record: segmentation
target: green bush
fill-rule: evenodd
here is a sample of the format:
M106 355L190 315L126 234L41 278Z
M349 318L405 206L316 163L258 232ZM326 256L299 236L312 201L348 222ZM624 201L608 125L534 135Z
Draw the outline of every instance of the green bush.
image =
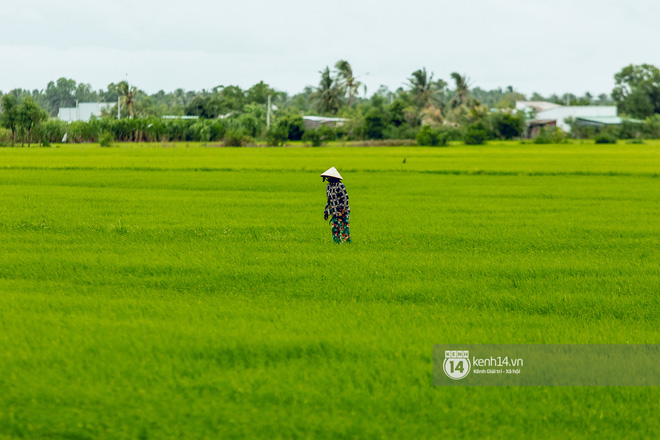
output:
M0 127L0 146L4 146L9 144L11 140L11 130Z
M191 140L186 137L188 133L188 127L194 123L194 120L189 120L174 119L170 120L163 120L163 137L169 140L174 141L184 141ZM224 132L223 135L224 138Z
M347 138L348 136L348 130L346 126L344 125L340 125L342 126L337 126L333 128L333 131L335 136L334 140L342 140Z
M391 125L387 126L383 132L383 139L416 139L417 130L407 124L403 124L398 126Z
M42 124L39 128L42 139L46 140L52 143L61 142L66 132L68 127L66 122L54 119L50 119Z
M343 139L347 141L361 140L366 137L364 129L364 119L359 115L355 115L355 117L351 117L341 128L344 134Z
M597 133L597 127L590 125L585 125L578 123L577 119L572 117L568 117L563 120L570 126L570 134L572 138L577 139L590 139L595 137ZM552 143L550 142L543 142L546 143Z
M566 134L558 128L554 127L555 128L544 128L534 139L534 144L558 144L566 142Z
M398 98L390 104L388 108L389 118L389 124L395 127L400 127L406 123L405 112L407 106L406 102L399 98Z
M226 131L226 125L222 120L218 120L211 123L209 127L210 141L217 141L223 139L224 135Z
M328 142L336 140L337 136L336 130L332 127L328 125L321 125L317 130L319 134L321 137L322 142Z
M478 145L482 144L487 140L488 136L488 132L481 123L469 125L466 131L464 137L464 143L467 145Z
M223 140L223 144L226 146L238 147L246 145L247 140L245 134L240 130L232 129L228 129L225 133Z
M322 146L323 140L321 134L319 130L313 129L309 129L304 132L302 139L303 141L310 144L315 147Z
M616 144L617 142L617 138L613 135L609 133L599 133L595 138L595 143L598 144Z
M423 125L416 135L416 141L419 146L443 146L447 144L448 137L447 133L431 127L427 125Z
M276 124L271 130L267 132L266 137L267 144L271 146L278 146L285 145L288 138L288 133L285 127Z
M648 139L660 139L660 114L656 114L655 116L649 117L640 124L641 128L640 129L641 133L640 137Z
M234 118L231 122L226 120L207 120L203 119L189 120L151 118L119 119L93 119L87 122L79 121L68 123L55 119L48 120L39 125L32 133L33 137L40 139L44 142L57 143L61 142L63 137L67 133L67 142L75 143L86 142L99 142L102 134L106 132L112 133L115 142L124 142L193 141L197 142L220 141L224 139L225 133L229 127L244 134L260 130L259 122L251 114L244 118ZM250 129L247 133L244 125Z
M235 118L234 122L239 124L244 133L252 137L256 137L260 135L265 127L265 125L258 118L251 114L244 113Z
M533 140L534 144L549 144L553 143L553 142L549 136L542 134L538 134Z
M288 140L297 141L301 140L305 130L302 116L298 115L285 115L278 118L275 123L273 128L276 130L281 130L282 133L286 134L286 137Z
M386 123L386 115L378 108L373 107L368 110L364 117L364 133L367 139L382 139Z
M101 147L113 147L115 139L113 133L107 131L103 133L102 133L100 137L99 138L99 143Z
M190 136L194 142L206 142L210 141L211 137L211 132L209 124L202 120L197 120L199 121L190 126L189 131L190 129Z
M524 119L520 116L502 112L493 112L488 116L492 138L509 140L511 139L520 137L523 133L524 129Z
M438 128L438 129L447 134L448 141L460 141L464 139L465 133L465 128L461 127L451 126L442 126Z
M67 131L68 134L67 137L68 142L97 142L100 134L98 128L98 124L93 124L89 122L79 121L75 121L68 124Z
M617 137L620 139L633 139L642 137L643 124L642 124L625 119L623 119L621 124L618 128Z

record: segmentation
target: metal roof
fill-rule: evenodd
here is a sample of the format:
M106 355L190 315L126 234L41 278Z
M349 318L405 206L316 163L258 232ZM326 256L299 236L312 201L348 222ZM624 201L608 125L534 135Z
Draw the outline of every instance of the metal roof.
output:
M580 116L575 118L578 120L607 125L619 125L622 123L623 119L617 116Z
M530 108L538 111L542 111L547 110L558 107L561 107L561 105L554 103L543 101L516 101L515 106L517 110L525 110Z

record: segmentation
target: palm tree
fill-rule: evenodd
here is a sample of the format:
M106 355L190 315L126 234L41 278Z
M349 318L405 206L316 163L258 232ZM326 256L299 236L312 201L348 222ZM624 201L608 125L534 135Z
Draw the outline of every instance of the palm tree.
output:
M428 75L425 68L423 68L412 73L412 77L408 79L409 87L410 87L414 103L421 109L425 107L429 104L433 94L433 73Z
M421 109L431 106L438 106L442 107L442 95L447 85L447 83L441 79L433 81L433 73L428 75L425 68L422 68L412 73L412 77L408 79L408 84L413 99L413 103Z
M171 106L179 106L183 107L187 104L186 100L185 92L183 89L179 88L172 93L173 100Z
M320 113L327 113L336 114L343 103L341 99L342 95L340 88L336 79L332 77L329 67L325 67L327 68L319 72L321 75L321 80L318 87L310 97L312 100L316 102L316 107Z
M443 100L443 93L448 83L440 79L433 81L433 72L429 75L424 67L412 73L412 75L408 80L414 116L414 121L418 124L428 119L431 114L433 120L437 122L444 120L445 106Z
M454 108L459 107L464 105L469 106L471 105L469 94L469 82L468 78L457 73L453 72L451 76L455 83L455 89L454 96L451 101L451 107Z
M353 74L351 65L346 60L341 60L336 63L335 68L338 72L338 77L341 78L342 83L342 87L348 91L348 101L347 106L350 107L358 88L362 86L361 82L357 81Z
M117 86L118 93L122 98L124 104L126 108L127 114L130 118L134 117L135 113L134 105L135 101L135 96L137 93L136 87L129 87L128 81L121 81Z
M488 107L480 104L478 100L470 96L469 84L469 80L466 76L453 72L451 76L455 84L454 94L449 103L450 109L447 113L447 120L462 125L471 123L482 120L488 112Z

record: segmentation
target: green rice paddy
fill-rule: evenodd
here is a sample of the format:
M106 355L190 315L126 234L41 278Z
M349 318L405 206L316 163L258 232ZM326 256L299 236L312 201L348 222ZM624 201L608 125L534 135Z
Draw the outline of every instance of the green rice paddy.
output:
M440 148L215 148L198 145L128 145L107 149L92 145L0 149L0 439L28 438L107 439L328 438L659 438L660 389L636 387L572 387L446 388L433 386L433 343L621 343L625 344L660 343L660 141L637 145L527 145L508 143ZM326 189L318 174L332 165L341 171L350 196L352 245L335 245L323 216Z

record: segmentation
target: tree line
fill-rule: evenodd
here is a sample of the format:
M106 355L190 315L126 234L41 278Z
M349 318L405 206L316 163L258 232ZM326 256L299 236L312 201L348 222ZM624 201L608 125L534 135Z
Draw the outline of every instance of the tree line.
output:
M367 100L366 89L354 74L350 63L341 59L335 65L333 70L327 67L320 72L320 81L317 87L306 86L299 94L291 95L274 89L263 81L245 90L233 85L225 86L220 85L208 90L192 91L177 89L171 92L160 91L148 94L125 81L110 84L104 89L94 90L90 84L77 82L72 79L62 78L48 83L44 89L13 89L3 94L13 95L20 101L29 96L52 117L56 116L60 107L75 107L76 102L103 102L115 104L119 99L127 100L128 108L123 109L122 116L149 117L159 117L165 115L194 115L211 118L231 112L241 111L246 104L265 104L268 95L272 95L273 103L280 108L290 108L291 110L324 114L335 114L343 108L350 108L360 102ZM511 85L503 89L484 90L478 87L468 90L471 96L485 105L497 108L513 108L515 100L526 99L524 94L516 92ZM544 96L534 92L528 99L575 105L609 105L615 103L611 96L604 94L595 97L588 93L578 96L569 93ZM409 91L405 86L393 91L382 85L375 93L389 97L405 97ZM456 92L465 92L458 87L452 90L445 81L437 80L431 87L447 97ZM116 113L116 109L107 113L113 117ZM426 80L417 73L416 80ZM424 75L425 69L418 70Z
M261 81L246 90L231 84L197 92L180 89L168 93L161 91L150 95L124 81L109 84L105 90L94 91L90 85L63 78L49 82L45 89L32 91L16 89L2 95L0 121L5 129L4 140L9 143L60 142L66 133L69 141L98 141L103 134L116 140L176 140L207 141L248 142L259 139L275 144L302 139L305 131L300 114L311 114L342 117L348 120L342 127L308 130L307 138L316 142L335 139L353 140L368 139L416 139L424 126L422 137L426 143L440 142L444 139L460 139L477 142L481 139L507 139L520 137L524 129L524 117L514 111L516 101L529 98L511 88L488 90L472 87L467 76L454 72L446 82L424 68L414 71L396 91L382 86L368 96L366 88L347 61L342 60L319 71L319 86L304 88L302 92L291 96ZM621 114L641 119L652 118L660 112L660 72L654 65L627 66L615 75L615 86L611 96L603 94L596 98L588 93L580 97L568 94L544 97L535 93L529 99L576 105L617 105ZM61 107L74 107L77 102L121 102L119 120L116 105L105 111L99 120L83 123L66 124L53 118ZM272 128L266 131L266 104L270 95L274 110ZM197 116L197 121L163 121L162 115Z

